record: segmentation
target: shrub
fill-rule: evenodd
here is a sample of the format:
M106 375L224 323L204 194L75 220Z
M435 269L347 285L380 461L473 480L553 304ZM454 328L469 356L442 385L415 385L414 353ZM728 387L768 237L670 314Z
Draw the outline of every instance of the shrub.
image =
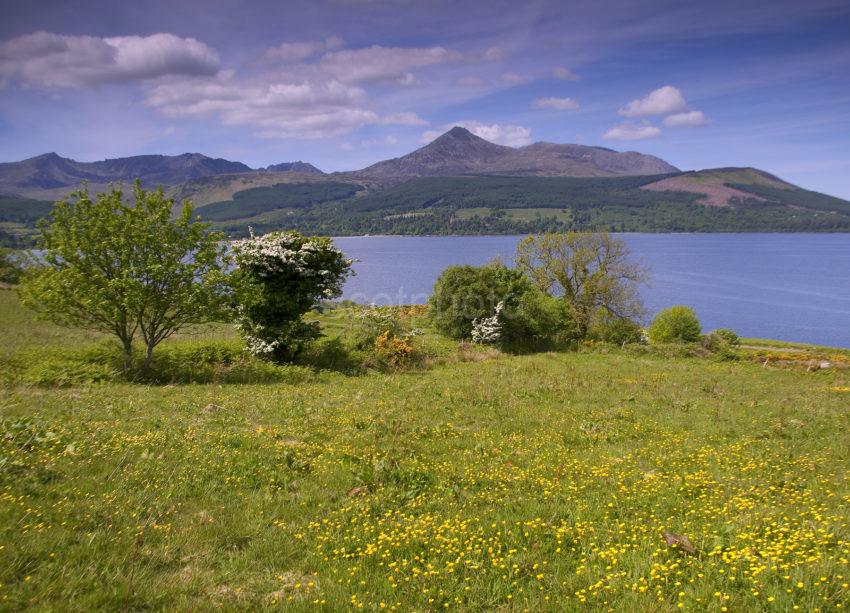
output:
M14 254L12 250L0 247L0 282L13 285L19 283L23 270L22 259Z
M639 324L631 319L625 318L605 318L595 323L591 328L589 335L591 339L619 345L633 344L644 342L644 334L643 330Z
M502 313L502 347L516 351L539 349L559 345L570 344L579 340L579 333L575 326L568 306L564 301L550 296L533 288L523 294Z
M436 282L429 304L431 317L438 332L453 339L471 339L474 321L493 317L497 305L501 302L508 304L529 290L530 286L520 271L508 268L501 264L490 264L482 267L466 266L452 266L444 270Z
M701 337L701 343L702 347L717 357L724 360L731 360L738 359L738 355L735 351L735 345L729 342L726 336L719 334L715 331Z
M737 347L740 343L740 339L738 335L732 330L727 328L722 328L715 330L711 333L718 336L725 340L730 346Z
M245 340L248 350L255 355L280 361L291 361L306 343L318 337L320 333L318 324L304 322L301 317L322 300L336 298L341 294L344 281L351 272L352 261L346 258L329 238L305 237L296 232L275 232L259 237L251 236L232 245L237 268L232 275L237 301L237 324Z
M347 332L347 340L353 348L361 350L372 349L375 345L376 338L387 331L391 336L404 336L409 332L408 327L397 315L397 309L393 307L373 307L359 307L354 311L349 323L349 328Z
M649 339L656 343L679 342L695 342L700 340L701 330L701 325L694 311L690 307L678 305L662 310L653 320L649 329Z
M408 338L395 336L388 331L385 331L378 336L375 341L374 348L375 355L381 364L396 368L403 368L409 366L414 353L414 349Z

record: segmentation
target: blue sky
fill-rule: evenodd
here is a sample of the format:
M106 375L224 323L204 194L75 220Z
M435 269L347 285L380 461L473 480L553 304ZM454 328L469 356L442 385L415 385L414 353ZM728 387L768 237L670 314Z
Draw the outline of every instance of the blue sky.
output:
M83 161L147 153L199 152L259 166L301 158L327 171L354 169L411 151L454 124L466 125L480 136L515 147L535 141L574 142L656 154L682 169L753 165L810 189L850 198L850 4L846 0L673 2L669 1L510 2L374 1L364 0L267 2L150 0L140 3L79 0L72 2L11 1L0 8L0 161L13 161L51 151Z

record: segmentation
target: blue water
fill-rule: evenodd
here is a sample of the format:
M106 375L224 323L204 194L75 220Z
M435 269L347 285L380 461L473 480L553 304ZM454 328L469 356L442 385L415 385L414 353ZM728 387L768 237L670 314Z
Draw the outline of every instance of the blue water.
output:
M686 304L696 309L705 330L728 326L743 336L850 347L850 234L619 234L628 245L634 259L642 263L650 272L650 285L641 292L650 314L673 304ZM347 255L356 259L354 267L357 274L346 283L344 298L374 304L414 304L426 301L441 270L453 264L484 264L497 256L510 263L519 236L449 237L412 237L382 236L336 238L335 242Z

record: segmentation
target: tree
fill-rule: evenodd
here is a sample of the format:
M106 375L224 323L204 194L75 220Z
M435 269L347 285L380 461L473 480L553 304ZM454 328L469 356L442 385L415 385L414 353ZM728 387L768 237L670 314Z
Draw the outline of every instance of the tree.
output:
M91 199L86 186L55 204L49 217L40 223L41 235L38 244L44 262L25 276L20 291L22 301L45 317L61 325L85 328L116 335L123 345L125 370L132 367L133 342L138 333L146 345L144 367L151 363L154 347L186 325L219 319L224 315L227 297L223 235L209 231L209 225L193 219L191 203L185 201L177 218L172 219L174 200L166 197L162 190L145 191L137 180L133 186L134 205L126 204L123 192L116 187Z
M351 274L351 261L328 238L303 236L296 232L274 232L260 237L253 236L233 243L233 253L237 267L233 274L233 284L236 289L237 323L249 349L253 354L281 361L291 360L306 343L320 335L318 324L303 322L302 317L322 299L331 299L340 296L346 278Z
M502 264L494 263L479 267L466 265L462 266L452 266L445 269L435 283L434 291L429 301L431 316L437 330L448 337L456 339L471 339L474 321L492 317L498 304L504 302L503 309L509 306L529 289L529 285L520 271L510 269Z
M637 293L637 287L647 279L641 267L629 261L629 253L624 243L605 232L571 232L560 234L544 234L526 237L517 247L516 264L538 289L553 296L557 296L565 301L579 336L585 337L594 317L602 315L624 319L640 319L645 312Z
M676 305L660 311L652 321L648 333L650 340L657 343L672 342L695 342L699 340L701 335L701 325L695 311L688 306Z

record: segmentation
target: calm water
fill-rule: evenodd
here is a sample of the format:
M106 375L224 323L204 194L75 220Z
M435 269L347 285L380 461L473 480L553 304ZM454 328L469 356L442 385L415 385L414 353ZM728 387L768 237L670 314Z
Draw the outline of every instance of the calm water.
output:
M811 235L791 234L625 234L620 236L628 245L634 259L641 261L650 273L651 284L641 292L650 313L674 304L685 304L695 308L706 330L727 326L746 336L850 347L850 234ZM354 267L358 274L347 282L344 297L358 302L382 304L425 303L441 270L452 264L482 264L498 256L509 262L520 236L468 237L341 237L334 240L345 253L358 260Z

